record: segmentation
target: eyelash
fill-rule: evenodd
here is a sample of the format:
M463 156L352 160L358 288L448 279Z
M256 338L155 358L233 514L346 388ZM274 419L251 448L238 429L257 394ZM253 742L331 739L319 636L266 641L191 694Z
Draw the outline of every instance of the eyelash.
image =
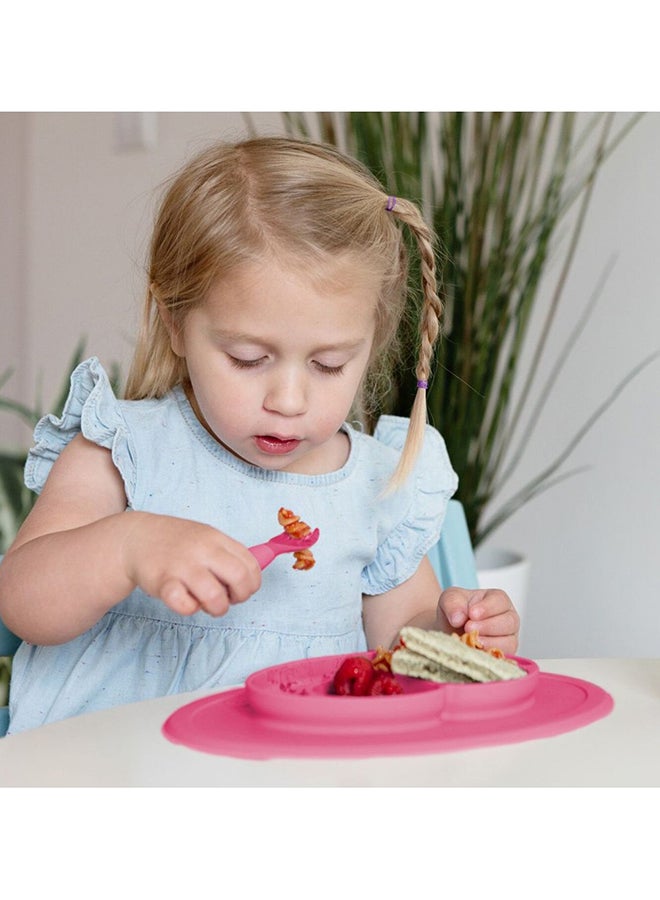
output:
M229 356L230 361L233 366L239 369L245 369L254 368L262 362L262 357L254 360L244 360Z
M253 360L243 360L229 355L230 362L235 368L242 369L249 369L258 367L262 362L264 358L260 358ZM314 360L313 364L319 373L326 375L337 376L342 374L344 369L344 364L337 366L328 366Z
M321 374L325 374L335 376L342 374L344 368L344 364L337 366L328 366L318 362L314 362L314 364L317 369Z

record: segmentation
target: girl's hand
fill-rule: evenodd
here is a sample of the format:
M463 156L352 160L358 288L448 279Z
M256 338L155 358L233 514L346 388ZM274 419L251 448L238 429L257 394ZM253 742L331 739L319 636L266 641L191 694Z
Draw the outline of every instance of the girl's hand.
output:
M176 613L189 615L201 610L213 616L225 615L231 605L245 601L261 586L261 571L256 560L246 547L211 526L175 517L136 512L130 512L130 521L122 544L121 555L127 577L148 594L159 598Z
M520 619L509 597L504 591L496 589L484 589L474 590L452 587L442 591L437 608L444 616L453 630L466 632L477 631L485 648L498 648L508 655L513 655L517 651Z

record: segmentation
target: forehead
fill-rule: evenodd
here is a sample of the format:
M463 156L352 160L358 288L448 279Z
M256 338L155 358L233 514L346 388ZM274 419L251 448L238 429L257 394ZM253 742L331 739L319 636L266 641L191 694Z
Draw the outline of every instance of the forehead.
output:
M241 264L216 281L198 312L214 330L252 334L267 339L303 337L308 340L326 338L331 343L353 340L373 333L378 303L378 279L353 257L331 258L322 261L313 268L301 263L271 256L252 263Z
M340 292L351 290L379 293L382 273L367 264L354 253L329 254L316 251L307 255L293 253L278 248L253 261L242 264L228 273L227 279L234 282L239 281L246 285L252 281L257 284L264 278L288 279L322 292Z
M208 298L211 302L231 302L237 300L242 303L257 301L264 303L275 297L284 298L323 296L329 302L345 295L353 298L356 304L375 310L379 298L381 282L380 273L376 273L351 254L318 257L310 261L280 254L270 254L255 261L241 264L216 280L209 291Z

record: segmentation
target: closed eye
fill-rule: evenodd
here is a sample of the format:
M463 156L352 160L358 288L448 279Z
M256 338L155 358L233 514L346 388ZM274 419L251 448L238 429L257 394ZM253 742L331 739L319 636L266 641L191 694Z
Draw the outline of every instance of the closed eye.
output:
M338 366L329 366L324 364L317 361L312 361L314 366L321 374L334 375L341 375L346 364L342 364Z
M228 358L232 366L238 369L252 369L261 365L267 361L269 357L265 356L253 359L246 359L238 358L228 354ZM345 363L335 366L331 366L315 360L310 364L321 374L326 375L341 375L345 367Z
M255 368L267 359L267 357L260 357L256 359L242 359L234 357L228 354L228 358L233 366L239 369L244 369Z

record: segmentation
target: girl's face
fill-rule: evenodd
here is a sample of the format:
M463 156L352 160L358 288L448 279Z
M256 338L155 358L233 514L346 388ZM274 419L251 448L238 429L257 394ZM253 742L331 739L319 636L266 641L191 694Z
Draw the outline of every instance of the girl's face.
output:
M368 364L374 336L377 289L375 278L364 274L355 261L333 264L331 278L316 282L271 260L239 268L216 284L204 302L188 313L180 330L170 329L174 353L186 359L192 390L191 402L200 421L225 447L241 459L264 468L316 475L341 468L348 455L348 439L338 431L348 414Z

